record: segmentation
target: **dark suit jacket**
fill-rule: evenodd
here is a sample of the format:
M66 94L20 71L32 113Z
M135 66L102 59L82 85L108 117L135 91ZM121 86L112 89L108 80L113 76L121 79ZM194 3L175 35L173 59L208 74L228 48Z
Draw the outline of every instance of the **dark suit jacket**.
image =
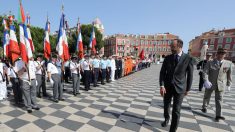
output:
M176 91L178 93L185 93L185 91L189 91L191 88L193 77L193 65L194 63L192 57L191 58L188 54L182 53L182 54L177 65L175 65L175 59L174 54L169 55L165 57L160 73L160 86L164 86L166 89L166 91L171 91L174 87Z

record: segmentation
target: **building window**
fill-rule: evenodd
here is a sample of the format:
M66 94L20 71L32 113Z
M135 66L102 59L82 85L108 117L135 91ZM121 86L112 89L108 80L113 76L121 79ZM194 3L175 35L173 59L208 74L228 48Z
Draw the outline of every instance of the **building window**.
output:
M148 41L146 39L145 44L146 45L148 45Z
M230 44L227 44L223 47L226 49L230 49Z
M221 45L223 44L219 44L217 47L217 49L220 48L224 47Z
M223 38L219 38L218 41L219 44L222 44L223 42Z
M235 52L232 52L232 53L231 57L235 57Z
M233 48L235 51L235 44L233 44ZM235 52L234 51L234 53L235 53Z
M215 39L213 37L210 41L210 44L214 44Z
M226 37L226 43L231 43L232 42L232 38L228 37L227 39Z
M214 50L214 45L210 45L209 48L209 50Z

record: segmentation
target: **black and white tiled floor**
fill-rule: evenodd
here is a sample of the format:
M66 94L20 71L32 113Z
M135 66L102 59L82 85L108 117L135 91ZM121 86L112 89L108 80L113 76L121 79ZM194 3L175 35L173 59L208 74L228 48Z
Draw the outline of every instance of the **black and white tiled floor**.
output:
M153 65L152 67L133 74L106 85L95 88L90 92L81 91L82 94L76 97L69 93L64 93L66 101L61 101L58 103L54 103L47 99L37 99L41 109L40 111L35 111L31 114L29 114L20 108L15 107L8 101L0 102L0 132L16 131L29 132L45 131L58 132L76 131L87 132L97 132L102 131L117 132L142 131L140 132L157 131L168 131L170 127L162 128L160 124L163 119L163 108L162 98L159 94L159 83L158 85L159 72L161 65ZM226 120L218 123L214 122L214 115L215 111L214 102L214 95L211 100L211 106L209 109L207 114L202 113L200 110L202 104L203 92L198 92L198 81L197 70L195 72L193 88L189 95L184 100L181 115L180 125L178 131L182 132L199 131L211 132L235 131L235 89L234 85L231 92L226 92L224 96L224 113ZM66 84L67 91L71 91L71 85Z

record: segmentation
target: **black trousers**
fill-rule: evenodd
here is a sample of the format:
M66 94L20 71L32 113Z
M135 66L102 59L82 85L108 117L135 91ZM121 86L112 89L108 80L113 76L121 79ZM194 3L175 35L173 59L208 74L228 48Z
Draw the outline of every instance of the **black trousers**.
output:
M108 67L108 70L106 76L106 81L109 82L110 82L111 71L111 67Z
M164 117L166 120L170 119L170 113L169 115L171 105L171 101L173 97L173 104L172 117L170 129L170 132L175 132L177 130L180 118L180 114L182 102L183 102L184 94L185 93L177 93L174 87L175 86L171 86L167 88L166 89L166 93L164 97Z
M20 88L20 83L18 78L10 78L10 80L12 84L12 88L13 90L15 103L18 104L21 102L23 102L22 91L21 86Z
M91 74L90 70L84 70L84 78L85 90L89 90L90 88L90 72Z
M106 71L106 69L102 69L102 73L101 74L102 76L101 80L101 84L104 84L104 80L105 80L107 72L106 74L107 69Z
M97 86L97 83L99 75L99 68L94 68L93 72L94 80L93 85L96 86Z
M115 70L115 79L118 79L118 70Z
M118 78L121 78L122 76L122 68L118 69Z
M199 91L201 91L203 87L204 80L203 79L202 72L200 72L199 75Z

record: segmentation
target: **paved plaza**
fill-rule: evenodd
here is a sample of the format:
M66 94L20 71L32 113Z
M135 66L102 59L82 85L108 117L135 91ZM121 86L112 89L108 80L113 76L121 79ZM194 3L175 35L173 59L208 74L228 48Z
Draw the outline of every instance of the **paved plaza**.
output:
M98 132L102 131L117 132L124 132L139 131L143 132L158 131L165 131L169 130L169 126L165 128L161 128L161 121L163 121L163 107L162 98L159 93L159 72L161 65L154 65L149 68L130 75L111 83L105 85L101 85L88 92L81 90L81 95L73 96L70 92L72 91L71 84L64 84L67 90L65 94L66 101L60 101L59 103L55 103L46 98L38 100L40 111L35 111L31 114L28 114L24 109L15 107L12 103L12 101L6 101L0 102L0 132L16 131L27 132L37 132L41 131L56 132L78 131L85 132ZM200 112L204 92L198 92L198 72L195 71L193 87L189 95L184 99L181 114L180 124L178 130L180 132L200 131L207 132L216 132L235 131L235 85L232 86L232 91L224 94L224 105L223 109L226 120L218 122L218 123L214 121L215 112L214 99L214 93L207 114ZM47 91L51 93L51 89Z

